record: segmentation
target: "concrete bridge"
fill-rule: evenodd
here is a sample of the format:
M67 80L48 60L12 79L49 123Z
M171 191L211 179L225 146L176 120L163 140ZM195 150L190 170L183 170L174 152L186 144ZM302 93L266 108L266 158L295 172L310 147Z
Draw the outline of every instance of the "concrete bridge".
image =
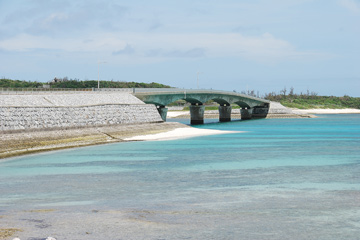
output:
M166 106L177 100L184 100L190 103L190 108L191 124L203 124L205 109L204 103L212 100L219 104L219 122L231 121L232 104L240 106L239 114L241 114L241 119L262 118L266 117L274 109L270 110L270 101L234 92L211 90L200 90L169 88L126 88L74 89L56 89L56 91L45 89L25 89L21 91L18 89L0 89L0 102L3 107L25 107L28 111L28 108L33 107L44 109L48 107L57 107L54 111L60 109L59 106L71 109L81 106L93 106L114 105L145 104L142 102L155 105L163 120L166 121L167 110ZM135 118L139 119L145 115L142 109L134 115L141 114ZM104 119L112 119L106 112ZM1 105L0 108L0 121L1 119L1 114L6 112L1 112ZM159 118L155 111L156 118Z
M204 124L204 116L205 108L204 103L211 100L219 104L219 121L224 122L231 121L231 113L232 109L231 105L234 104L240 106L241 119L244 120L254 118L265 118L269 110L270 101L263 99L233 92L209 90L196 90L174 89L134 89L133 94L142 101L148 104L155 104L163 120L166 121L167 110L166 106L169 104L178 100L184 100L191 103L190 108L191 124Z

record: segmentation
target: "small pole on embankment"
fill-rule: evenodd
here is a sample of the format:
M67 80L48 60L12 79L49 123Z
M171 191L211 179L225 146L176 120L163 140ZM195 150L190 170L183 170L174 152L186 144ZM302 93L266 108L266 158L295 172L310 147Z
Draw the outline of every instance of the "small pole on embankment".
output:
M104 63L108 63L104 61L102 62L98 61L98 90L100 86L99 81L99 76L100 68L100 64Z

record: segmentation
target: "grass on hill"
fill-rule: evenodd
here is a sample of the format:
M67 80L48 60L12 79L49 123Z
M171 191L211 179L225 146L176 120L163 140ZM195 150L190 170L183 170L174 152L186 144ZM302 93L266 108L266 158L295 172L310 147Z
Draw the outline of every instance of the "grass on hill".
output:
M18 80L14 80L2 78L1 80L0 78L0 87L3 88L37 88L42 87L44 83L27 81Z
M338 109L351 108L360 109L360 98L352 97L346 95L342 97L328 96L318 96L314 94L303 94L299 95L295 94L284 95L278 94L279 95L273 94L268 94L265 99L279 102L283 105L290 108L307 109Z
M96 80L81 81L77 79L71 79L63 78L57 79L56 78L57 82L53 82L47 83L17 80L13 80L4 78L0 79L0 87L3 88L41 88L45 85L49 84L51 88L97 88L99 82ZM150 83L129 82L109 81L100 81L100 87L103 88L170 88L170 86L154 82Z

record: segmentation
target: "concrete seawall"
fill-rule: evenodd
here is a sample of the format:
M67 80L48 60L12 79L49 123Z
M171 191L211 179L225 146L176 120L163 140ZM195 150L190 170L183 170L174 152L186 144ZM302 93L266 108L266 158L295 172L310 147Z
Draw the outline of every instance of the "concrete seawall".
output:
M107 126L112 125L163 122L155 106L150 104L145 104L135 97L128 93L83 93L81 94L23 95L0 95L0 131L4 132L11 131L19 131L69 128L86 127Z
M154 122L163 122L154 105L149 105L145 104L139 105L120 105L114 104L112 105L104 105L75 107L0 107L0 131L12 131L41 129L89 127L100 126L105 126L121 124L149 123Z
M20 155L52 150L90 145L124 141L124 138L138 135L158 133L184 126L178 123L164 123L154 105L144 103L129 93L119 92L109 92L105 93L93 92L84 93L58 93L11 95L0 95L0 159Z
M67 107L82 106L96 105L107 104L146 104L140 100L129 93L123 92L109 92L105 93L101 92L94 92L60 93L58 92L50 93L44 92L46 93L29 93L21 95L13 94L14 95L6 94L0 94L0 106L17 106L17 107L21 106L25 107L34 106L38 107L47 106L69 106Z

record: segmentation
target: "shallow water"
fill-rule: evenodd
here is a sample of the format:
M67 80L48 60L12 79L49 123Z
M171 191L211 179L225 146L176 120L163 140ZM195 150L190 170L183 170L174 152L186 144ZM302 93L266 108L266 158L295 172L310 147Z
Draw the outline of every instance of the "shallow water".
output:
M360 115L322 115L313 119L270 119L207 124L196 127L224 130L244 131L246 132L168 141L118 143L67 150L15 158L0 163L0 216L0 226L21 228L25 231L17 234L24 239L40 239L52 235L60 239L275 239L360 239Z

